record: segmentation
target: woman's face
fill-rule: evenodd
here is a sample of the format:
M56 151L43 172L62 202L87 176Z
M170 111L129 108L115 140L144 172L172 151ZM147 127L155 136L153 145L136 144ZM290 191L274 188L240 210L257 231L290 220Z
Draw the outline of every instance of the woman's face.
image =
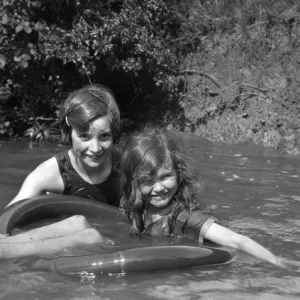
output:
M113 144L113 140L110 121L105 115L104 117L100 117L91 122L88 131L78 131L73 128L71 135L74 155L79 159L82 164L88 167L96 168L102 165L105 160L110 156Z
M148 176L144 178L143 177L139 179L139 189L141 193L147 200L147 202L157 208L163 208L167 206L171 201L175 194L178 188L177 177L175 170L171 167L167 167L163 166L158 169L156 173L152 176Z

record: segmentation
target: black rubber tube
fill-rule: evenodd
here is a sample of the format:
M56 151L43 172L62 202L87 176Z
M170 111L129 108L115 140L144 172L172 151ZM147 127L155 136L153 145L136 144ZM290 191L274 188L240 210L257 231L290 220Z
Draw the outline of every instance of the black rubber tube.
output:
M232 253L222 249L204 247L186 246L156 246L136 248L110 253L98 255L92 255L79 257L61 257L56 260L54 266L57 271L62 274L72 276L84 276L88 274L91 276L96 275L109 275L124 274L143 273L174 269L179 269L213 265L226 263L232 259Z
M109 253L81 256L71 256L51 258L51 259L42 258L34 264L34 269L54 269L63 275L79 277L86 276L106 275L125 274L187 268L222 264L230 261L233 256L232 252L223 249L206 247L186 246L157 246L133 248ZM122 221L128 222L127 217L117 208L106 204L90 200L72 196L52 195L46 195L20 201L6 208L0 218L0 232L4 234L11 234L13 228L19 224L25 224L30 222L34 219L39 219L45 216L74 215L78 214L88 216L122 219Z
M12 229L17 226L21 226L37 220L64 215L68 216L77 215L82 215L92 217L111 219L114 219L125 222L129 224L128 218L117 208L111 205L92 200L79 197L64 195L43 195L17 202L6 208L0 217L0 233L11 235L12 233Z

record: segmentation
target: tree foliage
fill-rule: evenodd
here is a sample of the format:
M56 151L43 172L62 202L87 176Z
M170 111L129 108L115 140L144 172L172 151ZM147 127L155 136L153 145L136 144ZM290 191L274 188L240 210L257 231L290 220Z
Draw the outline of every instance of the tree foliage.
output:
M0 105L2 122L11 121L8 116L4 116L4 112L7 107L16 109L20 115L18 119L24 123L29 117L50 116L55 117L55 112L66 91L92 81L98 81L95 77L99 64L105 67L105 72L122 72L135 79L134 84L138 85L140 74L146 72L157 86L162 86L170 79L169 75L174 73L178 67L178 57L174 47L171 47L172 42L178 35L180 27L179 17L175 10L174 6L161 0L140 1L136 0L87 0L83 1L69 0L37 0L33 1L23 0L2 0L2 5L0 9ZM14 112L10 117L16 120Z
M241 51L250 57L265 55L265 51L275 48L270 32L276 26L284 27L293 47L298 47L298 35L294 28L298 21L298 1L294 0L155 0L0 0L0 68L0 135L4 133L12 135L36 128L40 131L48 128L55 121L60 103L70 91L89 83L103 83L111 87L115 93L122 109L127 109L133 104L145 103L156 98L156 104L163 93L174 96L180 87L184 94L187 88L186 81L180 86L180 75L189 76L189 71L183 69L190 53L195 52L199 53L204 65L209 50L208 44L216 46L221 43L223 34L238 32ZM286 4L292 8L286 12ZM181 101L186 100L180 93ZM194 68L191 63L188 68ZM175 109L180 109L179 103ZM38 119L39 125L34 121Z

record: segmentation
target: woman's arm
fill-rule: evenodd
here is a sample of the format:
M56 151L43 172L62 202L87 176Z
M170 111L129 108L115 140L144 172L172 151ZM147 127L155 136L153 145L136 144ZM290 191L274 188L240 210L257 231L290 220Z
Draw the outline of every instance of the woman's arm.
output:
M43 194L47 192L58 193L62 193L64 189L64 184L60 174L57 162L54 156L48 160L39 165L38 167L29 174L23 183L21 189L11 202L9 202L7 206L24 199L36 196Z
M103 243L104 240L100 233L97 230L92 228L88 228L80 232L75 233L67 236L45 239L29 242L5 243L6 238L0 240L0 259L8 259L28 256L35 255L39 256L52 255L63 251L68 248L76 247L98 243Z
M236 249L241 250L255 257L268 262L274 265L278 266L282 266L280 259L271 252L261 245L254 241L248 237L239 234L229 229L215 223L213 223L208 229L206 233L205 238L211 241L220 245L227 246Z
M71 235L82 231L86 229L91 228L91 226L84 216L78 215L73 216L61 221L37 228L12 236L6 237L8 236L3 236L0 240L0 244L13 244L23 242L30 242L54 238Z
M50 255L61 252L67 248L68 248L99 243L107 245L114 245L115 242L101 235L97 230L92 228L84 216L73 216L62 221L28 231L14 236L4 237L0 238L0 259L5 259L29 256L32 255Z

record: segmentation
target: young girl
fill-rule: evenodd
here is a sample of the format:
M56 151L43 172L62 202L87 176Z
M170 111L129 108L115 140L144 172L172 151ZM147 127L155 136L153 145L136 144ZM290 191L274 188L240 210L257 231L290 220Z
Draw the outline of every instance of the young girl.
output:
M194 239L201 245L205 238L217 244L241 250L253 256L279 266L284 266L283 259L279 258L259 244L247 237L234 232L220 225L216 219L210 216L202 214L199 209L200 185L195 175L190 171L176 142L166 134L153 130L146 133L137 134L129 139L124 149L121 160L121 186L123 193L121 205L127 212L136 233L147 233L153 235L175 235Z
M91 85L78 90L72 93L61 107L60 112L60 125L64 141L72 143L72 148L56 155L41 164L27 176L19 192L15 197L8 205L10 205L20 200L43 194L47 192L72 195L104 201L110 204L116 205L119 199L119 178L118 165L119 157L118 152L112 145L118 140L120 124L120 113L112 92L107 87L99 85Z
M24 199L40 195L47 192L51 193L66 194L89 198L115 205L118 205L120 196L119 179L119 153L114 147L114 143L119 139L120 113L112 92L107 87L99 85L91 85L78 90L72 93L61 107L60 112L60 124L63 140L72 144L72 148L56 155L41 164L27 176L19 192L8 205ZM66 220L22 234L12 237L2 237L0 241L0 258L7 258L31 255L52 254L65 248L92 242L111 242L101 236L96 230L91 228L83 216L75 216ZM14 251L10 251L13 245Z

